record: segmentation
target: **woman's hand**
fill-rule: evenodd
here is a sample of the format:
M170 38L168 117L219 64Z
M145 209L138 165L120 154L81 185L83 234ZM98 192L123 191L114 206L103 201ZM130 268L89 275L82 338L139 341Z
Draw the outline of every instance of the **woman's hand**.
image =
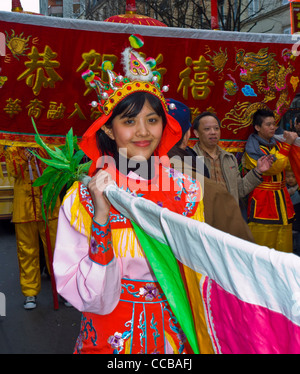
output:
M91 180L88 184L88 188L90 192L93 201L94 207L94 220L98 223L102 225L106 224L107 220L108 220L110 208L111 204L105 196L103 192L106 186L114 183L114 182L110 174L103 170L99 170Z

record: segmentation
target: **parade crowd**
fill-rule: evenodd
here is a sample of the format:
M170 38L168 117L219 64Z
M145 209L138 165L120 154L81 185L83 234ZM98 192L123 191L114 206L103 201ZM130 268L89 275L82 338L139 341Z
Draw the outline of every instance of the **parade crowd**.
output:
M18 168L7 150L6 160L10 173L15 177L14 190L13 219L16 236L21 290L25 298L24 309L29 310L38 307L38 295L41 288L40 243L45 251L46 265L51 274L48 256L49 247L53 254L53 266L57 290L66 303L82 311L81 327L74 351L80 353L189 353L189 347L174 316L162 289L155 277L129 220L124 218L110 203L104 193L106 186L116 183L120 188L127 187L130 193L144 198L174 212L210 225L224 232L260 245L288 253L300 254L300 200L299 189L289 158L291 148L300 133L300 118L296 118L292 131L284 131L277 126L273 110L258 109L253 115L253 133L249 136L241 162L234 155L220 147L221 131L220 120L215 112L203 112L192 121L188 106L178 101L165 97L151 80L133 79L124 81L119 76L113 89L99 104L103 109L103 113L84 134L80 146L92 163L89 173L91 179L87 185L78 181L57 200L55 208L46 225L42 216L42 188L31 186L46 167L29 152L21 152ZM139 191L130 189L132 179L138 181ZM197 139L196 143L189 147L193 134ZM155 188L166 182L169 189ZM187 197L193 197L192 204L187 204ZM165 160L161 164L153 155ZM178 180L182 186L178 194ZM106 157L115 161L106 163ZM276 134L282 134L280 141ZM155 334L150 333L150 325Z

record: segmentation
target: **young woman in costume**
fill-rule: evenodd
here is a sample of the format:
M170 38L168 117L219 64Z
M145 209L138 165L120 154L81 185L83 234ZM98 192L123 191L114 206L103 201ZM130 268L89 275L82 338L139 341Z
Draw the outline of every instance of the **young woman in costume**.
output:
M104 113L85 133L79 146L93 162L89 172L92 178L88 185L76 182L66 194L60 211L54 260L54 269L58 292L76 308L82 312L81 328L75 347L75 353L191 353L190 346L158 282L139 242L130 221L119 213L105 198L104 188L114 182L122 189L135 196L140 196L181 215L203 221L203 205L201 185L195 180L169 167L168 151L181 139L182 133L179 123L169 114L165 98L147 64L130 48L122 54L126 77L118 76L108 69L109 85L104 84L90 72L85 73L85 78L99 93L99 107Z
M65 196L60 212L54 260L54 269L58 292L76 308L82 312L81 328L75 347L75 353L187 353L188 343L144 254L130 222L110 205L103 192L106 185L116 182L119 187L185 216L201 219L202 211L200 204L201 186L192 179L184 176L163 165L161 161L168 151L181 137L181 128L177 121L167 113L168 109L163 94L147 64L129 47L123 54L124 60L129 61L125 77L116 76L111 70L108 71L110 82L109 90L103 91L104 85L90 72L86 74L101 94L98 105L104 114L87 130L79 146L93 162L89 173L92 178L87 187L79 182L74 184ZM135 66L131 66L132 57L139 62L139 75L132 79L135 72ZM178 190L179 177L182 188Z

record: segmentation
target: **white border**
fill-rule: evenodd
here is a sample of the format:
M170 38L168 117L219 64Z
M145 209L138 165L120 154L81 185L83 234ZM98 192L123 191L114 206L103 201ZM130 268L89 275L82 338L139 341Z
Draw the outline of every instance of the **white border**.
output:
M294 44L295 40L292 35L278 34L265 34L238 32L190 29L168 27L150 26L145 26L130 24L124 24L105 22L53 17L25 14L14 12L8 12L0 11L0 21L20 23L41 26L61 28L65 29L82 30L94 32L122 33L129 34L138 34L146 36L176 38L185 38L205 40L233 41L262 43L267 44L271 43Z

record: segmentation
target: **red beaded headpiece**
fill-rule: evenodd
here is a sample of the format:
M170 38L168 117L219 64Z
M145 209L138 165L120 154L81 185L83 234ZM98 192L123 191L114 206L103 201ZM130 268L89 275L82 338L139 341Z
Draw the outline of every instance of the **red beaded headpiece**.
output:
M98 99L90 104L94 107L98 107L103 114L93 123L83 136L80 146L87 156L94 161L90 170L89 174L92 175L96 168L96 163L98 159L102 154L97 145L96 133L109 119L115 106L127 96L135 92L148 92L158 97L164 108L167 121L159 146L155 153L160 157L166 154L181 138L182 133L180 125L172 116L168 114L168 107L165 99L163 93L168 91L168 86L163 86L161 89L158 83L160 76L159 72L151 70L156 66L156 61L152 58L145 59L132 48L140 48L143 44L141 37L137 35L131 35L129 39L131 47L126 48L122 54L122 63L124 67L125 76L117 75L113 70L114 67L111 61L105 61L102 65L102 70L108 74L108 82L103 81L90 70L83 73L82 76L87 83L96 90Z
M132 93L138 91L143 91L148 92L158 97L166 108L167 108L166 102L163 93L168 91L168 86L164 86L161 91L158 83L160 75L157 71L153 71L156 65L155 59L151 58L145 59L137 52L132 47L139 48L144 44L140 35L131 35L129 39L131 46L125 49L122 55L122 62L126 76L118 75L113 71L114 66L111 61L104 61L102 65L102 70L108 74L108 82L103 81L90 70L87 71L82 74L83 79L92 87L96 90L98 98L98 102L92 102L92 106L97 107L105 114L108 115L111 111L123 98Z

